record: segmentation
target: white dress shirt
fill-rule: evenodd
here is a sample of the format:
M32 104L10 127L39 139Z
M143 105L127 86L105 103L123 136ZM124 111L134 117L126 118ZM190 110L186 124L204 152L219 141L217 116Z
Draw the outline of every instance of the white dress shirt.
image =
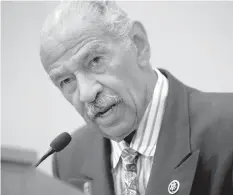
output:
M116 195L121 195L123 188L123 169L121 159L121 153L125 148L129 147L135 150L140 153L137 163L138 188L140 195L144 195L146 190L147 185L150 175L151 169L153 162L153 158L155 153L157 142L158 137L163 116L164 110L165 105L168 92L168 82L166 78L158 69L154 69L158 76L157 82L155 86L152 98L147 108L136 132L129 146L124 140L118 143L112 140L111 141L111 145L112 149L111 158L112 171L114 183L115 191Z

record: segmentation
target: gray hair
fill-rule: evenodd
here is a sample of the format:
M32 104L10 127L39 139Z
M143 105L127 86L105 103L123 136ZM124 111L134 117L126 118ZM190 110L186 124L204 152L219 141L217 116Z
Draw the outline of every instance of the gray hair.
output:
M48 36L51 34L60 32L64 27L66 23L70 18L86 20L105 30L121 40L125 42L128 37L128 33L131 27L132 22L126 13L113 1L99 0L95 1L75 0L73 1L62 1L51 15L49 15L44 24L41 35L44 36Z

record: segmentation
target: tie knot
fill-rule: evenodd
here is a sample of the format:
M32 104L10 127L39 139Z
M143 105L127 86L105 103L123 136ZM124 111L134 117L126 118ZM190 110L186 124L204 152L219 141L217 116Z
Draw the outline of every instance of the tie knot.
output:
M127 148L123 150L122 153L121 157L123 161L123 163L130 164L136 163L139 153L136 151L130 148Z

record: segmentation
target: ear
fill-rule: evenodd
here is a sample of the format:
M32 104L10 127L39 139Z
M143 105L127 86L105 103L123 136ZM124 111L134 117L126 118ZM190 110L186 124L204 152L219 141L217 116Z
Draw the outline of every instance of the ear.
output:
M143 67L149 65L150 55L150 46L148 41L147 34L145 29L141 23L137 21L134 21L132 25L130 30L129 35L132 41L136 47L137 51L138 64Z

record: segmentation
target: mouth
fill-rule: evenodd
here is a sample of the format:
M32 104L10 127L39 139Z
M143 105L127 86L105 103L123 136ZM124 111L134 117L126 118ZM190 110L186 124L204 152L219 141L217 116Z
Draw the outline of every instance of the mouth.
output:
M108 116L108 114L110 114L113 109L117 106L117 104L113 104L105 108L100 112L97 113L95 117L96 118L101 117L102 118Z

